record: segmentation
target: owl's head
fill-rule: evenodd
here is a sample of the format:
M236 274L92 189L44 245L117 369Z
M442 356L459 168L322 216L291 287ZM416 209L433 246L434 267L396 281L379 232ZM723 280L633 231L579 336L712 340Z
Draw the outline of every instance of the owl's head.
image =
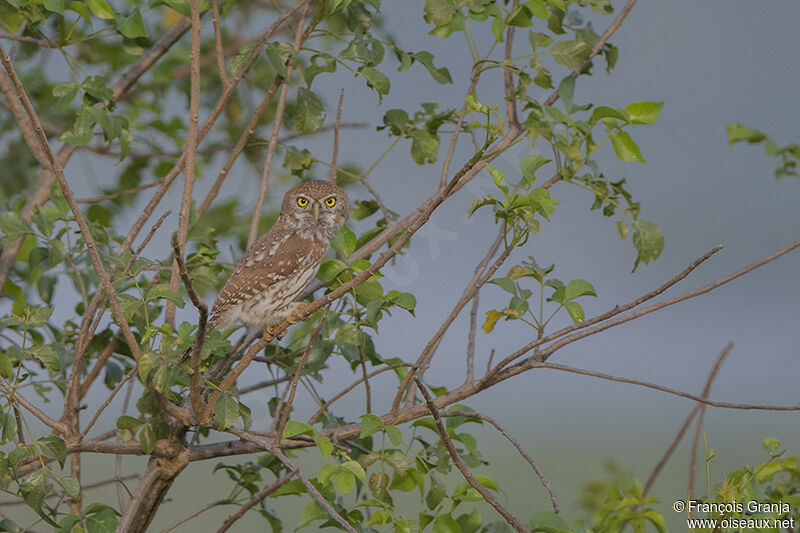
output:
M348 216L348 198L344 190L338 186L328 181L318 180L311 180L302 183L290 189L284 196L280 217L282 222L286 225L299 230L317 232L321 233L325 238L330 238L344 223Z

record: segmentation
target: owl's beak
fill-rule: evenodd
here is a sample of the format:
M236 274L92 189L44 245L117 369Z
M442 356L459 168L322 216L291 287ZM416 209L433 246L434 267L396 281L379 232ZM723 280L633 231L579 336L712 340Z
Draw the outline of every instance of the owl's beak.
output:
M315 203L313 206L313 214L315 221L318 221L320 214L320 205Z

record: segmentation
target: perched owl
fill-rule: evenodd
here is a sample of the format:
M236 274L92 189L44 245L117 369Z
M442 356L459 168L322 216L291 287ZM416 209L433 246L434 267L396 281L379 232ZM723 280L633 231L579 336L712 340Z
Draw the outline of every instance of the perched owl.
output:
M247 338L253 338L267 328L295 315L304 305L293 301L315 274L329 246L329 240L345 222L348 216L348 198L343 189L328 181L311 180L293 187L285 194L279 216L270 230L250 246L216 298L207 328L224 330L241 321L247 328Z

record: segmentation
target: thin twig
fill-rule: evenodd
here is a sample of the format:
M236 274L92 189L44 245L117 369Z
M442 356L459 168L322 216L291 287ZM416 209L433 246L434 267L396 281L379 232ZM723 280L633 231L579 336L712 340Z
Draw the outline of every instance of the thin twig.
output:
M83 440L96 422L101 414L108 406L125 383L133 377L137 373L137 368L134 366L128 373L116 386L108 397L95 413L79 436L78 441Z
M517 531L523 533L530 533L530 530L523 525L517 518L500 504L489 491L489 490L477 481L463 462L459 456L451 440L443 423L439 412L430 394L419 378L415 376L414 380L424 398L428 408L435 421L444 445L450 455L453 462L465 479L483 498L488 503Z
M223 50L221 26L220 25L220 14L217 0L211 0L212 10L212 17L215 39L215 52L219 76L224 87L228 82L228 78L225 63L225 58Z
M647 495L653 484L663 468L681 441L692 421L699 412L705 409L705 405L697 404L690 411L676 436L651 473L646 482L643 489L643 497ZM705 399L707 399L711 385L717 374L721 364L731 350L733 345L729 343L718 357L712 369L707 378L706 384L701 395Z
M531 466L539 478L542 484L548 492L554 512L558 515L559 511L557 503L556 496L551 484L544 475L535 462L516 439L494 419L486 415L474 412L458 411L450 411L446 412L440 412L440 416L451 417L460 416L470 418L478 418L486 421L493 425L504 437L515 446L520 454Z
M514 246L507 247L488 269L489 262L504 241L507 229L505 225L500 225L498 236L490 246L486 254L477 267L472 277L467 284L460 298L443 323L425 347L416 360L416 368L413 368L405 378L396 395L393 404L393 410L397 409L413 377L417 376L422 378L426 369L429 365L445 334L466 304L476 295L481 288L496 272L513 251ZM407 404L413 403L415 394L408 394Z
M515 359L542 344L564 336L574 331L586 328L622 313L658 296L677 283L685 278L694 270L713 255L722 249L721 245L713 248L702 255L681 272L656 289L622 306L616 306L609 311L580 323L569 326L534 341L502 360L495 368L503 368Z
M369 377L366 365L366 362L363 349L359 344L358 349L360 357L360 361L362 370L362 377L365 387L365 413L370 414L372 413L372 404L371 387L369 381Z
M185 250L195 177L195 154L198 142L199 107L201 94L200 75L200 52L201 28L199 0L190 0L191 21L192 25L191 36L190 63L191 67L190 84L190 117L185 149L184 184L178 218L177 247L173 247L182 255ZM165 304L164 322L173 329L176 309L176 303L169 298ZM173 261L169 284L170 290L177 291L180 283L180 274L176 256L173 256ZM211 1L216 5L216 0Z
M231 152L226 162L223 166L217 178L198 209L198 214L204 214L218 194L224 181L228 175L236 160L245 147L249 139L255 132L256 127L261 116L269 105L275 93L280 86L280 78L276 77L262 101L252 114L250 119L241 134L234 148Z
M0 376L0 385L9 397L9 401L20 405L26 409L43 423L52 429L57 433L66 434L67 429L66 425L49 417L34 405L19 394L15 387L10 384L3 376Z
M200 418L205 412L200 377L200 370L202 347L206 334L208 311L207 306L195 290L184 261L179 245L177 234L172 234L172 240L173 254L179 273L190 299L197 310L199 314L198 327L195 339L192 344L190 365L191 369L190 380L190 397L195 416L201 423L205 421Z
M169 526L167 528L163 529L161 533L168 533L179 527L181 525L193 519L207 511L215 507L223 505L230 505L234 503L227 499L222 499L210 503L182 518L174 522ZM212 0L212 4L216 5L216 0Z
M242 517L252 508L271 494L284 485L294 477L298 470L292 470L279 478L269 486L253 495L251 499L241 506L242 507L225 519L222 525L216 533L223 533L229 529L234 523Z
M688 486L687 500L692 500L694 483L698 443L706 410L706 405L698 404L699 414L691 449ZM709 375L705 386L700 397L707 399L710 392L712 383L725 359L734 346L731 341L723 350L718 357ZM690 507L689 512L692 512Z
M286 423L288 422L289 416L295 396L297 384L304 368L308 356L322 329L330 307L327 306L318 324L310 337L309 341L299 362L298 367L292 380L288 399L279 412L276 411L276 417L280 416L280 422L275 434L275 447L280 448Z
M92 204L115 199L121 197L140 192L149 188L155 187L161 184L162 180L158 180L147 184L116 192L100 196L88 198L76 199L76 203L81 204Z
M329 400L322 404L314 415L307 422L308 425L314 425L322 414L335 402L365 381L363 376L344 389L335 395ZM387 371L402 367L413 367L414 365L410 363L395 363L375 370L367 375L367 378L371 378Z
M259 191L252 218L248 236L247 249L251 246L257 237L261 213L268 188L273 158L277 147L278 135L282 122L285 109L288 90L295 64L289 63L286 67L286 77L282 79L280 91L273 120L273 126L260 183ZM294 52L298 53L302 45L303 27L308 9L308 3L303 8L295 34L294 45ZM310 22L309 28L313 26L314 22Z
M341 118L343 103L344 89L341 89L338 103L337 112L334 130L333 151L331 161L331 182L336 183L337 173L337 163L339 143L339 134L341 123Z

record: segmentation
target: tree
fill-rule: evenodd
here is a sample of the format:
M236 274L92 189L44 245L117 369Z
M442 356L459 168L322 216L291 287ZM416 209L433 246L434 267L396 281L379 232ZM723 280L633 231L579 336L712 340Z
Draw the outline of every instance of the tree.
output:
M568 344L717 288L797 248L797 242L728 276L670 299L656 299L719 250L714 247L665 284L631 302L587 319L581 303L596 292L583 278L564 282L524 251L559 205L549 190L561 184L582 188L636 250L633 270L658 258L665 243L657 225L645 219L623 180L607 178L593 159L599 150L612 150L623 162L645 161L632 136L635 127L657 122L660 102L634 102L622 109L573 100L576 82L596 69L613 70L618 51L609 41L636 2L631 0L615 15L608 1L426 0L423 17L442 41L467 39L470 78L456 81L431 51L400 49L379 16L379 0L306 0L278 9L272 3L155 1L149 10L97 0L70 3L51 1L3 4L0 13L5 29L0 82L5 98L5 161L11 179L2 181L4 209L0 281L6 300L0 357L2 396L0 486L30 506L46 524L62 529L145 531L179 475L202 460L247 455L248 462L220 463L234 485L230 498L203 506L236 505L220 530L232 527L248 510L257 509L276 532L282 527L264 500L300 494L307 502L297 526L408 531L477 531L488 527L473 503L483 499L515 530L583 530L557 517L556 496L530 456L518 447L552 495L553 512L517 518L503 506L492 477L472 472L483 460L466 423L487 422L518 445L498 421L472 411L461 402L526 371L547 368L630 382L683 396L697 402L685 426L708 405L738 409L799 410L795 407L732 404L707 400L709 386L700 396L551 363L551 356ZM306 292L305 320L280 342L266 336L233 359L234 334L205 331L208 310L202 298L217 291L232 267L217 260L221 242L243 249L270 225L272 216L261 216L277 171L292 181L326 173L349 190L366 190L372 198L355 203L350 224L331 241L337 255L326 260ZM494 191L474 200L469 214L490 212L498 233L441 327L419 356L384 357L372 342L394 313L415 312L415 295L382 287L380 269L399 255L436 210L473 180L490 180ZM365 125L342 123L336 105L314 90L323 78L354 74L382 100L409 69L423 69L438 83L464 85L464 104L453 110L429 103L416 110L387 109L380 124L368 124L410 152L409 165L433 176L432 193L410 214L396 215L369 180L384 154L348 165L337 165L337 143L343 131ZM150 456L147 466L128 495L117 478L118 507L95 503L82 491L81 468L87 454ZM425 384L424 375L454 319L470 305L470 348L464 356L466 382L450 389ZM650 484L594 505L596 531L664 524L647 497ZM292 410L298 385L326 379L327 363L343 358L354 372L354 385L319 403L315 414ZM474 337L500 327L530 327L533 340L512 353L489 359L486 372L476 371ZM66 166L74 154L84 152L121 161L95 197L76 199L79 178ZM255 203L224 195L240 154L260 173ZM272 390L270 427L253 427L248 392ZM796 462L779 458L778 444L768 441L769 469L754 473L763 485L782 473L797 473ZM366 400L360 417L337 415L333 403L362 384ZM478 293L483 289L507 292L509 304L478 319ZM245 388L236 382L254 362L266 362L275 378ZM491 162L510 150L526 150L518 172L509 177ZM304 448L316 448L325 464L314 473L302 470L294 458ZM114 398L123 390L127 400L114 427L96 427ZM394 503L400 493L419 490L424 507L410 516ZM793 173L798 150L773 144L766 148L782 158L780 176ZM333 130L332 156L310 148L310 135ZM179 176L183 176L176 224L164 201ZM762 142L762 133L732 125L730 141ZM106 387L108 397L91 412L82 411L88 393ZM172 225L171 249L147 248L151 239ZM608 28L599 36L584 19L594 13L609 16ZM196 193L196 176L217 174L202 202ZM198 321L176 323L176 307L191 303ZM40 68L43 58L58 54L70 72ZM566 313L574 324L556 331L547 327L553 314ZM471 156L458 161L455 147L468 138L475 144ZM389 372L398 377L395 390L371 385ZM392 401L388 412L373 412L373 394ZM464 480L452 487L441 479L455 467ZM42 404L53 397L64 410L54 415ZM532 98L531 87L553 91L543 100ZM194 345L190 362L177 365L182 353ZM8 531L20 527L7 518L0 524ZM532 148L549 147L552 157L534 153ZM142 394L133 407L129 399L134 388ZM753 482L731 485L744 493ZM160 217L139 241L152 216ZM775 484L775 495L792 492Z

